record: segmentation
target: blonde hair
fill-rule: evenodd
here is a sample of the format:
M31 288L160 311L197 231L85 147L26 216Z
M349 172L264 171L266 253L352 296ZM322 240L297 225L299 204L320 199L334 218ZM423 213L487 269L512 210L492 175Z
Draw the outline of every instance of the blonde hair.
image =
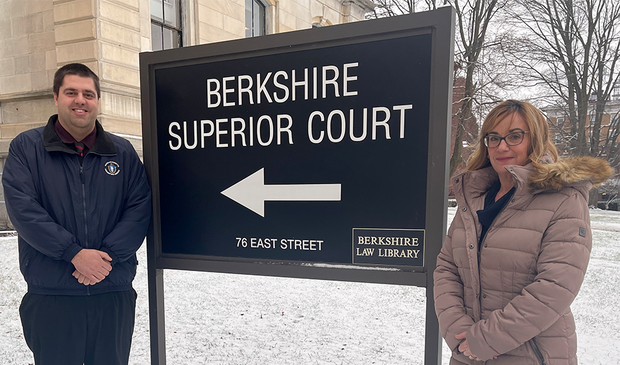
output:
M538 165L544 155L548 154L556 163L559 157L556 149L550 138L549 131L549 127L546 119L540 111L530 103L514 100L506 100L498 105L487 115L481 128L480 137L475 150L468 160L465 170L468 171L477 170L489 166L488 150L483 141L484 137L498 125L501 121L515 113L517 113L525 122L528 126L529 130L530 143L528 153L528 162L532 162L535 166Z

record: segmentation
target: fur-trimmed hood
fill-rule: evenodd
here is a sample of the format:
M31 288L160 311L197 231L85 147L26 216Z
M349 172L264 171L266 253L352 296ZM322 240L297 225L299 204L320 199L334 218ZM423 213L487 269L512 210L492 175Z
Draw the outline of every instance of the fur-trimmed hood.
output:
M586 156L561 159L558 162L534 164L536 168L529 178L529 187L534 190L546 190L559 189L565 186L584 181L590 181L594 186L598 186L610 178L614 175L614 170L607 161L597 158Z

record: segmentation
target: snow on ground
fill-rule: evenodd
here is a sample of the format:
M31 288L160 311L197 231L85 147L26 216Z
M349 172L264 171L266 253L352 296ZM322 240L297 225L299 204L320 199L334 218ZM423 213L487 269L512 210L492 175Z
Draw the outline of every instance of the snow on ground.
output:
M424 364L425 289L416 287L238 275L165 270L165 287L167 363L171 365L224 364ZM616 340L620 325L615 312L620 294L620 212L592 210L591 215L594 244L589 268L582 290L572 306L578 329L579 356L581 364L598 365L620 364L620 348ZM18 268L16 237L2 237L0 244L0 363L10 365L25 365L34 363L23 339L18 308L26 287ZM146 253L144 245L139 252L140 265L134 285L139 295L133 346L130 363L134 365L150 365L146 268ZM443 345L443 365L448 364L449 352ZM449 221L454 216L454 208L449 208Z

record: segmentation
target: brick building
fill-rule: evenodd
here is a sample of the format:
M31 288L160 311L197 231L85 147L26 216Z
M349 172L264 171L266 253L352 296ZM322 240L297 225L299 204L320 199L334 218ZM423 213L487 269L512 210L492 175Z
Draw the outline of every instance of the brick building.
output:
M554 140L559 153L563 156L567 156L571 155L570 146L570 141L575 138L571 131L571 122L567 112L563 108L547 107L542 109L549 119L551 136ZM620 98L616 97L606 103L605 109L601 119L600 128L600 140L603 156L606 157L605 142L610 142L610 144L617 145L620 140ZM586 136L591 136L593 128L591 122L595 117L595 105L591 104L590 113L586 117L585 130Z

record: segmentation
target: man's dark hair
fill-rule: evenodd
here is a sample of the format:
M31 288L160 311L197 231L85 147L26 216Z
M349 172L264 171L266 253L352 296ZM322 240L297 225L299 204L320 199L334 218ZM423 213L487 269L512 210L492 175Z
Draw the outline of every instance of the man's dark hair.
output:
M54 76L53 91L54 94L58 95L63 82L66 75L74 75L82 77L89 77L93 80L97 95L98 98L100 98L100 85L98 76L94 73L91 69L84 65L79 63L72 63L64 66L57 70Z

